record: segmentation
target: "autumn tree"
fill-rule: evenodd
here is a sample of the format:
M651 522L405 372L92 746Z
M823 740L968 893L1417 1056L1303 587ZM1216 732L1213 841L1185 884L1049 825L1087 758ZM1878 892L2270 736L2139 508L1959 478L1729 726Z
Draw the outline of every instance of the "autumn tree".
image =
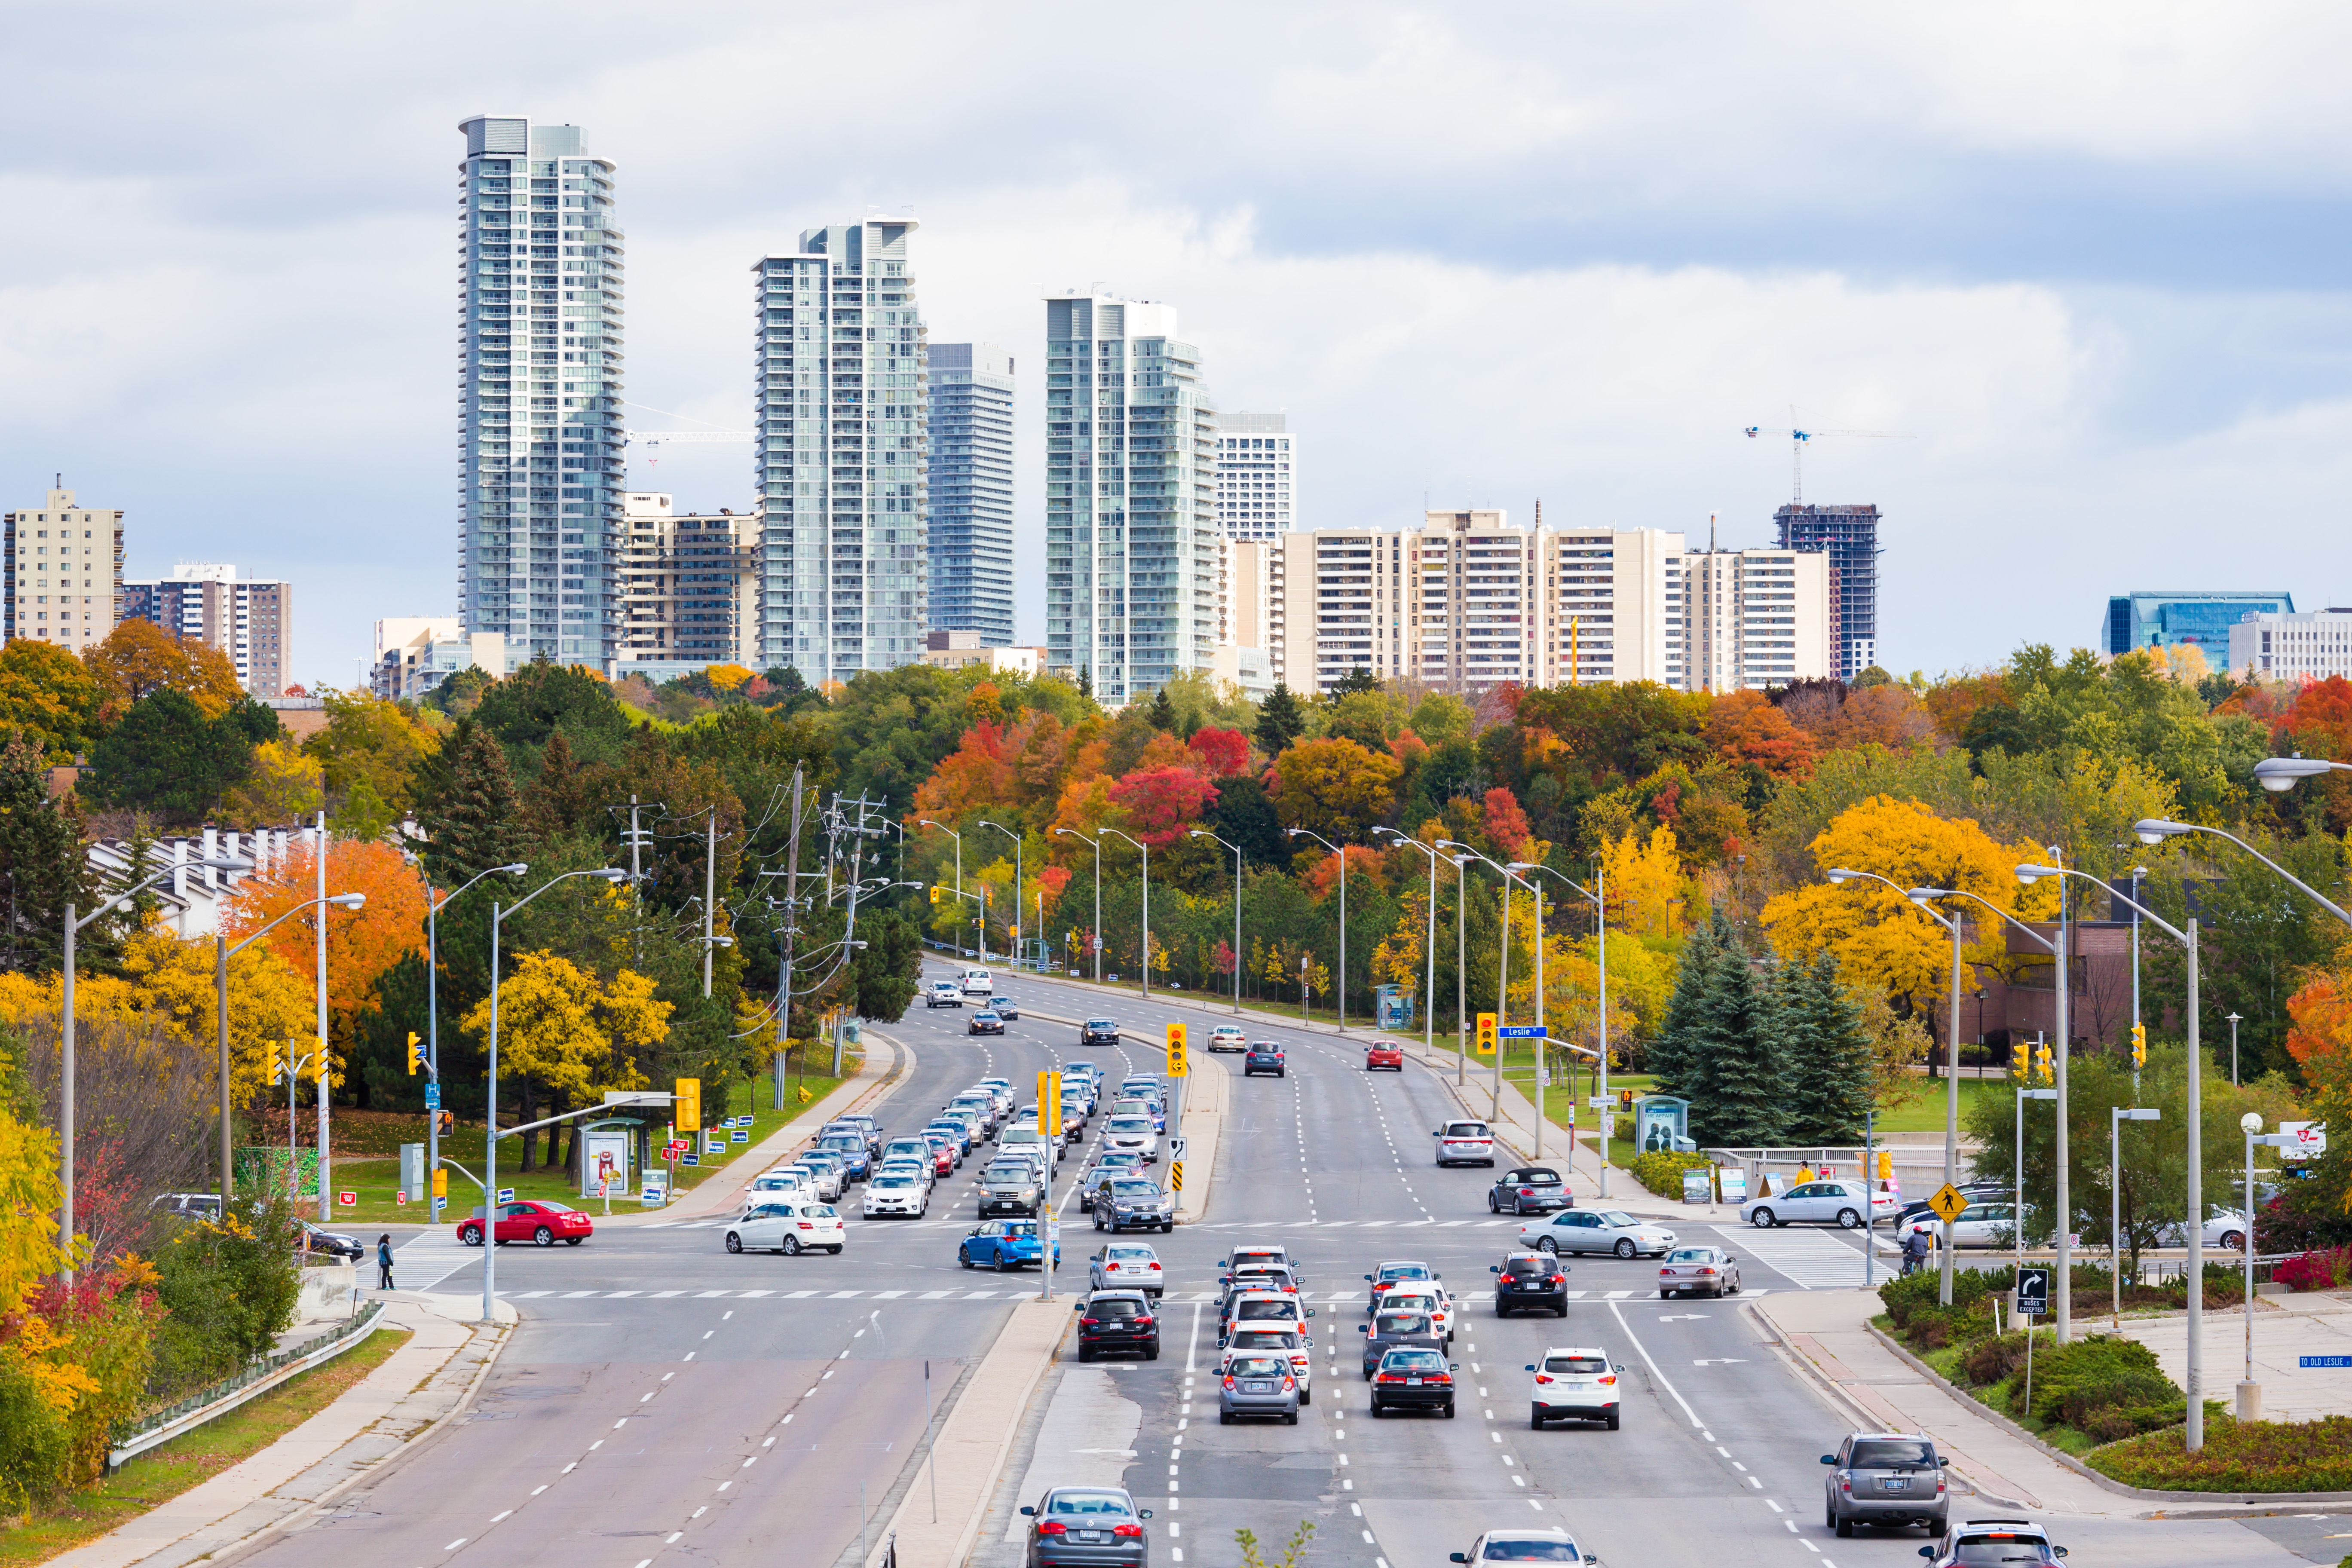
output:
M1204 727L1194 732L1187 743L1202 771L1211 779L1221 780L1244 773L1249 765L1249 738L1237 730Z
M1361 837L1394 805L1394 785L1402 770L1394 757L1385 752L1374 752L1351 740L1329 738L1297 742L1283 751L1274 762L1278 785L1276 805L1285 825L1306 827L1335 839Z
M1702 733L1707 743L1733 763L1753 766L1773 778L1801 776L1812 766L1814 752L1812 737L1759 691L1746 689L1717 695L1709 709Z
M187 698L205 721L218 719L246 697L228 654L199 639L179 637L152 622L134 617L122 620L85 660L88 672L99 683L106 706L118 714L158 692L172 691Z
M67 764L86 751L95 737L104 687L72 653L44 640L17 637L0 647L0 731L15 731L53 764Z
M327 689L321 694L329 722L301 744L303 752L320 765L329 810L341 815L356 795L373 797L376 815L389 814L394 820L414 806L410 786L420 763L438 748L436 740L403 705L383 700L366 691Z
M1670 936L1681 929L1674 908L1685 884L1675 833L1663 824L1653 828L1646 841L1631 830L1613 839L1603 839L1600 859L1605 895L1611 926L1642 936Z
M247 775L228 790L222 809L230 824L250 830L310 821L326 799L322 765L290 741L265 742L254 749Z
M327 894L363 893L366 901L359 909L327 909L327 976L331 1035L350 1041L360 1013L373 1003L379 979L404 956L422 951L426 904L423 878L394 847L380 843L332 838L327 853ZM226 923L232 943L317 897L316 851L304 846L238 885L226 906ZM261 941L315 987L317 910L286 919Z
M1157 765L1121 777L1109 786L1109 799L1122 812L1127 830L1152 849L1162 849L1180 840L1218 797L1218 787L1187 767Z
M500 1068L541 1089L562 1104L578 1105L601 1089L643 1089L648 1080L639 1068L638 1059L661 1040L674 1005L656 998L652 979L623 968L608 985L561 955L541 950L513 953L511 971L501 979L496 998ZM493 1008L487 996L463 1016L463 1028L487 1042ZM520 1168L534 1166L536 1139L526 1133Z

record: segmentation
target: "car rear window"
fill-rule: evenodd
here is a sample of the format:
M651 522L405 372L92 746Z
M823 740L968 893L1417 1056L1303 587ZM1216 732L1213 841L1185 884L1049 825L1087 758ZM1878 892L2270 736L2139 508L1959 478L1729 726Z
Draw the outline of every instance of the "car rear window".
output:
M1456 1122L1447 1125L1446 1135L1454 1137L1473 1137L1485 1136L1487 1131L1484 1124L1475 1122Z
M1517 1184L1534 1186L1556 1186L1561 1184L1561 1178L1556 1172L1547 1171L1524 1172L1515 1178Z
M1712 1250L1704 1248L1678 1248L1672 1252L1666 1259L1669 1264L1704 1264L1712 1261Z
M1900 1440L1867 1439L1855 1442L1850 1461L1851 1468L1927 1467L1934 1463L1931 1446L1924 1440L1907 1439Z
M1405 1280L1423 1280L1430 1278L1430 1272L1426 1265L1414 1264L1393 1264L1381 1266L1378 1277L1381 1281Z
M1238 1318L1243 1321L1291 1320L1297 1318L1297 1308L1288 1300L1244 1300L1240 1305Z
M1593 1374L1605 1373L1609 1370L1605 1360L1591 1357L1556 1354L1546 1357L1542 1369L1549 1373L1578 1374Z
M1045 1511L1050 1514L1126 1516L1131 1513L1131 1507L1123 1493L1065 1491L1053 1494Z
M1556 1539L1535 1538L1531 1539L1490 1539L1481 1555L1481 1561L1517 1562L1551 1562L1578 1563L1581 1561L1580 1550L1571 1542Z
M1375 1321L1375 1334L1386 1336L1424 1334L1432 1331L1429 1317L1417 1313L1382 1313Z
M1384 1370L1444 1370L1444 1364L1442 1355L1434 1350L1412 1349L1389 1351L1384 1357L1382 1366Z
M1094 1302L1089 1307L1089 1311L1098 1318L1122 1318L1130 1319L1143 1315L1139 1304L1130 1300L1112 1299Z
M1129 1245L1126 1246L1114 1246L1107 1248L1107 1255L1111 1258L1120 1260L1151 1260L1156 1257L1150 1247Z
M2011 1533L1988 1533L1962 1537L1958 1543L1953 1562L1963 1565L2045 1563L2049 1560L2042 1549L2043 1542L2036 1537Z
M1515 1258L1507 1264L1506 1272L1515 1275L1538 1276L1548 1275L1555 1271L1556 1265L1546 1259L1532 1258Z
M1244 1377L1255 1377L1283 1375L1289 1372L1289 1365L1286 1361L1265 1355L1250 1355L1235 1357L1229 1369L1233 1375Z
M1300 1336L1294 1333L1260 1331L1237 1334L1234 1342L1239 1349L1297 1349L1301 1342Z

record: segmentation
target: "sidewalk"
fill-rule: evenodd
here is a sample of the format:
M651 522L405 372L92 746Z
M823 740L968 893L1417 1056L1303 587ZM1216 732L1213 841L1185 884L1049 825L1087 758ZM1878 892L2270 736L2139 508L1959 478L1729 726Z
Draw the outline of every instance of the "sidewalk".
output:
M2298 1367L2300 1355L2352 1355L2352 1302L2327 1291L2258 1297L2252 1321L2253 1379L2262 1385L2263 1418L2280 1422L2310 1421L2352 1410L2352 1369ZM2233 1408L2235 1382L2245 1373L2246 1321L2241 1306L2203 1313L2204 1396ZM2185 1386L2187 1365L2186 1313L2168 1313L2160 1317L2122 1320L2121 1333L2150 1347L2173 1382ZM2107 1332L2107 1317L2077 1297L2074 1322L2085 1331Z
M108 1534L52 1560L52 1568L175 1568L220 1554L270 1534L371 1476L470 1402L517 1318L513 1307L499 1302L497 1326L488 1330L466 1321L468 1300L390 1293L382 1325L412 1330L412 1340L326 1408L261 1451Z

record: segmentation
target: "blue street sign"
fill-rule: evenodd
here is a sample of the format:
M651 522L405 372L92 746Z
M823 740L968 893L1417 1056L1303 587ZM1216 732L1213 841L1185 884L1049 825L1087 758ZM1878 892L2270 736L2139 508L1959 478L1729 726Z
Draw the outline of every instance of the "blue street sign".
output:
M740 1129L731 1131L730 1138L732 1142L745 1143L749 1142L749 1131Z
M427 1110L438 1110L441 1103L439 1088L436 1082L431 1082L425 1087L424 1103Z
M1499 1037L1507 1038L1548 1037L1548 1028L1540 1026L1517 1026L1500 1027L1497 1032Z
M698 1156L693 1153L688 1153L681 1157L679 1163L692 1167L698 1167Z
M515 1190L511 1188L504 1188L499 1190L496 1200L499 1204L507 1204L514 1201Z
M2301 1369L2333 1369L2352 1368L2352 1355L2336 1354L2300 1355L2299 1365Z

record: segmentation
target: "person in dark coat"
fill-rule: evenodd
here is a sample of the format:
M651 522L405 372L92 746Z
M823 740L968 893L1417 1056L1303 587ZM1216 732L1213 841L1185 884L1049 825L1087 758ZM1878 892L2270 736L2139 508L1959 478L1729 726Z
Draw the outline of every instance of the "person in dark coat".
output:
M380 1234L377 1247L377 1259L380 1272L379 1289L388 1291L394 1289L393 1276L394 1256L388 1233Z

